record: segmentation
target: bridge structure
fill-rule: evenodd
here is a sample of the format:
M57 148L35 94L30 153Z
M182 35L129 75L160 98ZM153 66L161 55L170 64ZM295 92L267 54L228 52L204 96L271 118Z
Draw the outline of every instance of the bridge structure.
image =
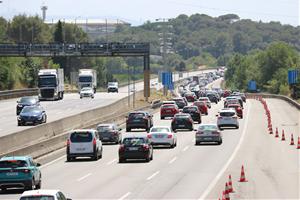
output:
M130 57L128 56L137 57L143 57L144 65L144 95L146 102L150 96L150 43L125 43L111 42L109 43L19 43L15 44L11 43L0 43L0 57Z

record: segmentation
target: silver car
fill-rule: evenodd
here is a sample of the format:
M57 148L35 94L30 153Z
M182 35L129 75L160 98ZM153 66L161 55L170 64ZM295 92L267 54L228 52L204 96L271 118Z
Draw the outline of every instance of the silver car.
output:
M177 142L177 138L176 133L172 131L170 127L164 126L156 126L151 128L147 136L149 139L152 145L167 145L171 147L172 148L176 147Z
M199 125L198 129L194 130L196 131L195 138L195 144L198 145L201 143L206 142L215 142L220 145L221 143L222 145L222 135L217 125L215 124L202 124L200 125Z
M220 110L218 115L216 115L217 117L217 125L221 131L224 127L233 127L237 129L239 128L239 124L238 117L236 113L235 109L225 109L227 108Z
M80 92L80 98L87 97L94 98L94 90L90 87L83 87Z
M93 129L77 129L79 130L74 130L70 132L67 141L67 161L72 161L72 160L77 158L78 157L89 157L94 160L99 160L97 159L102 158L103 149L101 140L100 140L98 131Z

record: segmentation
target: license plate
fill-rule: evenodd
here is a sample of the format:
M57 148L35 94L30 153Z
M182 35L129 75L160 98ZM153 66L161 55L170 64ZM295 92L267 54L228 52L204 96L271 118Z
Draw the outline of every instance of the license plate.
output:
M108 137L103 137L103 140L107 140L111 138Z
M140 122L140 120L133 120L133 122Z
M167 113L170 113L172 111L170 110L166 110Z
M156 138L163 138L163 135L156 135Z
M130 152L131 151L135 151L138 150L138 147L129 147Z
M209 137L205 137L204 140L208 141L213 139Z
M77 151L84 151L86 149L84 148L76 148Z
M185 127L185 125L178 125L178 127Z
M9 176L18 176L18 172L7 172L6 175Z

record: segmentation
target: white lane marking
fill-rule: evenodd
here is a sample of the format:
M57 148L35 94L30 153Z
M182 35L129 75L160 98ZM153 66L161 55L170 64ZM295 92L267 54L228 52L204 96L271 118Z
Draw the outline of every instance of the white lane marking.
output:
M45 164L40 167L40 169L44 168L62 159L66 157L66 155L64 155L54 160L52 160L52 161Z
M169 164L171 164L178 159L176 158L178 157L175 157L169 161Z
M187 147L184 147L183 151L182 149L183 152L189 149L190 146L186 146Z
M127 198L131 193L132 192L127 192L127 193L123 195L123 196L118 199L119 200L123 200Z
M84 176L76 180L79 182L92 175L93 174L89 173Z
M146 179L148 181L152 179L161 172L159 171L157 171L154 173Z
M117 159L114 159L110 161L105 164L110 165L113 163L117 161Z
M229 166L235 157L240 148L242 143L243 143L245 137L248 124L249 115L250 107L251 107L251 103L250 103L247 111L247 115L244 123L245 123L244 129L243 129L241 138L230 158L229 158L227 162L219 172L217 175L204 192L199 199L200 200L202 200L207 198L207 196L215 186L219 180L223 175L226 170Z

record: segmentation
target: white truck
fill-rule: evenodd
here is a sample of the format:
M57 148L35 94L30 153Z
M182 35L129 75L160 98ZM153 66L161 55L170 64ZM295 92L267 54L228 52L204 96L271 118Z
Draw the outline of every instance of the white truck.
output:
M82 88L87 87L91 87L93 89L94 93L96 93L97 83L97 75L96 70L90 69L79 69L78 80L78 92L80 92Z
M38 84L39 100L58 100L63 99L64 91L64 73L63 69L40 69L38 73Z
M118 94L118 82L108 82L108 84L107 89L108 93L113 92L117 92Z

